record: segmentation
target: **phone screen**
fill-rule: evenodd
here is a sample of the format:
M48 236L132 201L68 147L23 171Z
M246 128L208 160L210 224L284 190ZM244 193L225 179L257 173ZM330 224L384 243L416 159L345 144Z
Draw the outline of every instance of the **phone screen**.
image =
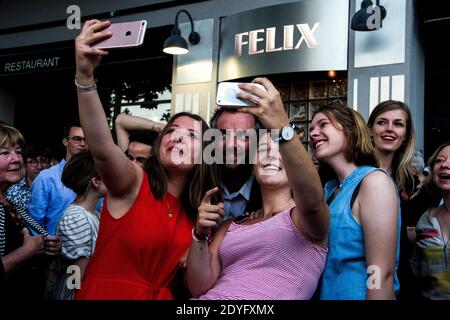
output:
M238 83L230 82L221 82L218 87L216 99L216 104L220 106L233 107L240 107L253 106L252 102L248 100L236 98L236 94L246 92L238 87ZM251 83L253 85L265 90L265 88L259 84Z

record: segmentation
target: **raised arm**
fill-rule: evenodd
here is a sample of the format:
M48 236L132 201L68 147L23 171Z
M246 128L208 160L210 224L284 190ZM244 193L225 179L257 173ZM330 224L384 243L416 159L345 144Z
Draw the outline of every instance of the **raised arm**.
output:
M329 209L324 199L322 187L318 173L309 155L303 146L297 134L294 138L280 145L280 151L293 193L296 206L293 213L293 221L297 228L303 230L310 237L314 240L324 243L328 234L329 216ZM241 109L241 111L254 114L266 129L281 129L289 123L289 118L286 113L279 93L270 81L265 78L257 78L252 82L262 84L268 92L250 85L240 84L241 88L252 93L247 93L239 94L239 97L258 103L255 106Z
M368 288L367 295L367 299L394 299L394 286L395 266L398 231L398 217L399 203L395 186L388 175L380 171L375 171L367 176L361 184L361 188L355 201L355 205L359 206L360 220L364 235L364 240L366 256L366 264L374 280L375 285L379 279L379 287Z
M159 122L152 121L152 120L140 117L123 114L119 114L115 121L115 126L117 138L117 143L120 149L124 152L128 149L130 132L138 130L149 130L159 132L164 128L164 124Z
M122 199L125 206L130 205L137 193L143 175L142 170L128 159L118 146L115 145L110 132L104 110L96 90L78 91L78 104L80 119L85 136L87 140L98 170L107 188L110 198L118 198ZM103 50L89 47L90 45L101 40L111 36L110 32L100 31L110 25L109 21L103 22L96 20L90 20L85 23L80 34L75 40L76 72L76 78L79 84L85 86L89 86L94 83L94 71L100 62L102 56L108 53Z

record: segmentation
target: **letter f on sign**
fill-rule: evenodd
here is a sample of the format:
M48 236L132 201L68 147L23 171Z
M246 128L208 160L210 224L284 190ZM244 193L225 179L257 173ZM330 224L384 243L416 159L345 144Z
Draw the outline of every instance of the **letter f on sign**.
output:
M236 34L235 37L235 56L242 56L242 46L247 44L248 46L248 41L243 41L243 36L248 36L248 32L243 32L245 33Z

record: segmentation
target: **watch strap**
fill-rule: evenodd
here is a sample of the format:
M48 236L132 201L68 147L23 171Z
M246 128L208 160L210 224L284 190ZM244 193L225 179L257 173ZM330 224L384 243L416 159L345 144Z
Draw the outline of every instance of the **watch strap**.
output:
M287 125L282 127L277 138L275 138L274 142L280 144L284 143L285 142L290 141L285 139L284 139L282 135L282 132L285 127L290 127L298 134L300 134L300 130L297 125L296 125L294 121L290 121Z

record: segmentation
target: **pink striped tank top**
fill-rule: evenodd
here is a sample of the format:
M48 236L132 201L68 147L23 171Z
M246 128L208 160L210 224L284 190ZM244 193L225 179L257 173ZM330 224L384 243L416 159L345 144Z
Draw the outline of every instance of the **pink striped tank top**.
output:
M290 216L291 208L270 219L251 225L242 225L231 223L219 250L219 254L222 270L214 286L205 294L197 298L203 300L222 300L231 299L236 300L240 299L249 300L306 300L312 297L324 268L327 254L326 250L306 239L293 223Z

